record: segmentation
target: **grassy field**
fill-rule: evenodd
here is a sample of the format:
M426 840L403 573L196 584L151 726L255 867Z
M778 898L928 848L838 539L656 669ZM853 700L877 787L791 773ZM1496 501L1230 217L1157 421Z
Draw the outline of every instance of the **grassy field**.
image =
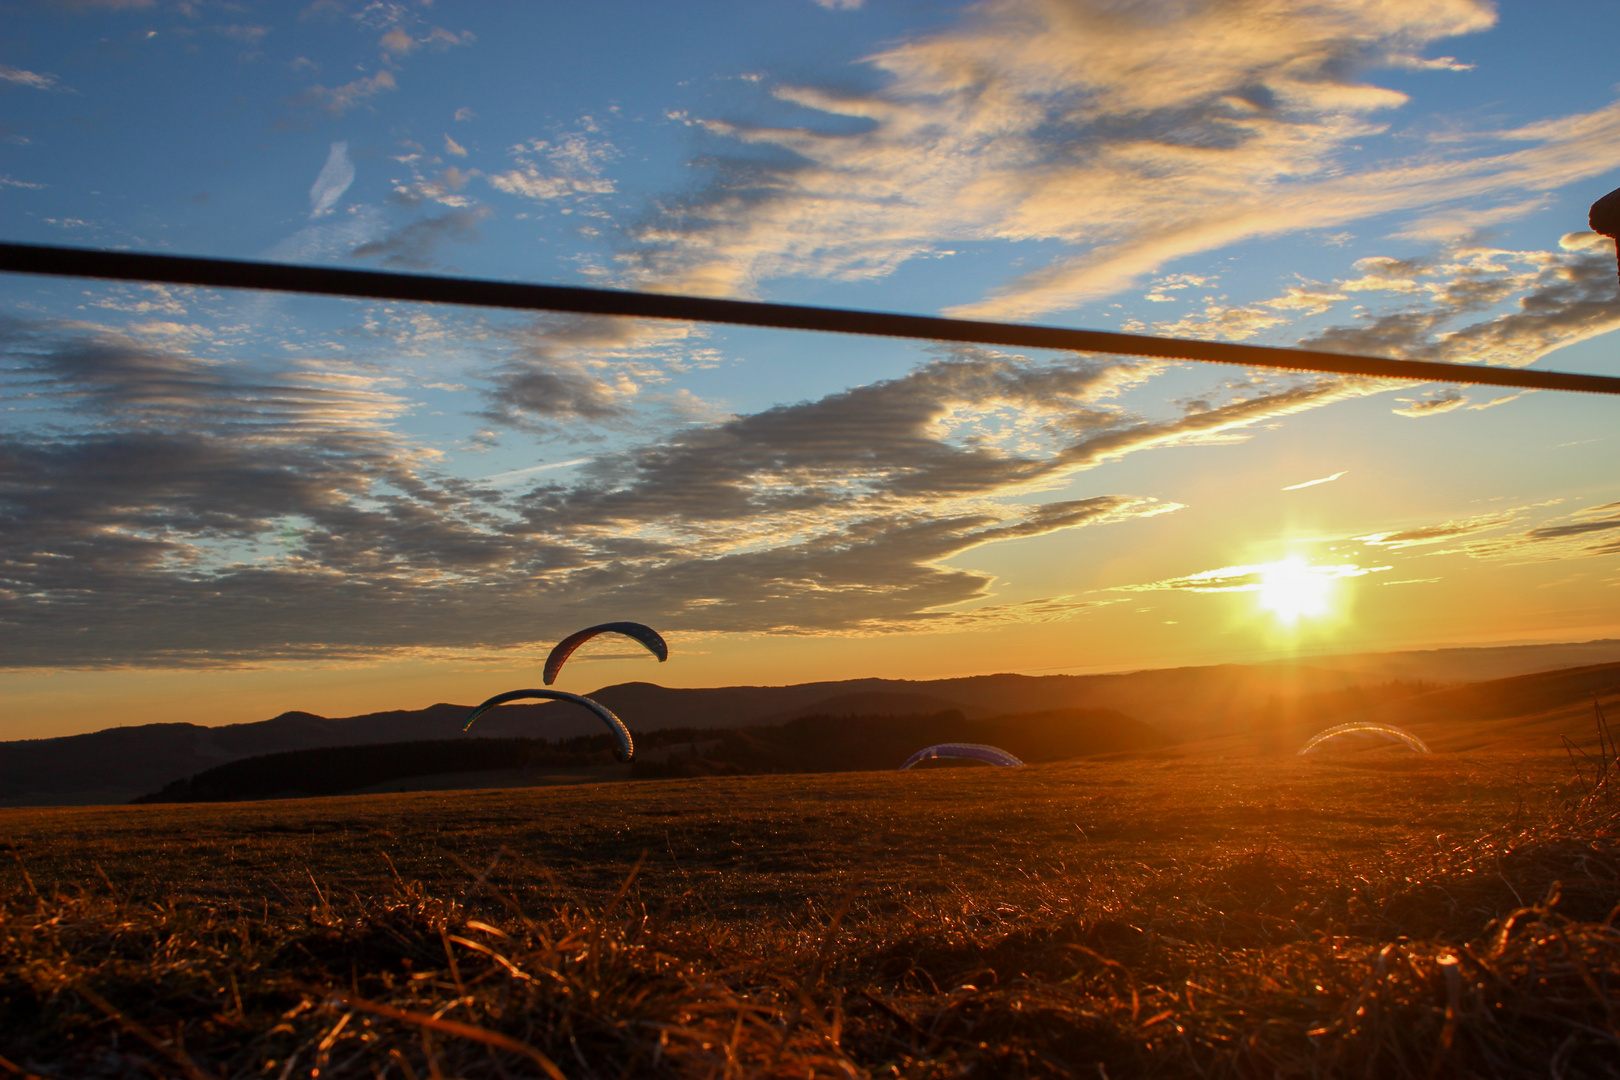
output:
M1620 899L1620 806L1594 766L1580 778L1563 755L1507 753L1412 755L1383 748L1301 759L1152 756L1032 767L749 777L243 803L0 811L0 834L8 845L0 965L0 1070L51 1077L956 1076L1620 1076L1620 935L1609 920Z

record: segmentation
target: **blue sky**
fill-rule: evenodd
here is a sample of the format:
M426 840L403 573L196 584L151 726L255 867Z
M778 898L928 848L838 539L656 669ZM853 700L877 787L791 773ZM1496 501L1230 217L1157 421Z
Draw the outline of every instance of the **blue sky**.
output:
M110 694L136 719L248 720L293 707L328 713L482 698L525 674L550 641L587 622L639 617L667 631L676 655L662 668L610 648L580 655L575 677L593 686L634 677L685 685L1121 668L1449 643L1569 640L1619 634L1614 402L1604 399L1258 374L1236 369L767 332L9 277L2 287L0 689L30 716L0 738L99 727ZM0 54L0 201L8 240L655 289L1619 374L1614 247L1584 230L1586 205L1620 183L1615 5L1425 0L1000 0L988 3L221 3L9 2ZM1265 607L1290 566L1325 600L1306 616Z

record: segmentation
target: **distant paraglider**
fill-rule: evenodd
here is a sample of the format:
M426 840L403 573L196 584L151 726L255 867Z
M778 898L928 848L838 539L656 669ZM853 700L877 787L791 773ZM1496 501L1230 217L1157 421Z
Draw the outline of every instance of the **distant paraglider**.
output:
M624 621L602 624L586 628L569 635L556 645L548 656L543 669L543 682L548 686L554 683L563 665L577 648L592 637L605 632L617 633L631 638L641 644L661 662L666 661L669 655L667 643L656 631L641 623Z
M543 689L520 689L499 694L482 703L468 717L463 731L468 730L477 718L492 708L515 700L536 699L567 701L590 710L606 725L616 740L615 756L622 762L631 762L634 757L634 743L630 732L621 719L600 703L588 697L563 691ZM580 645L600 633L613 632L632 638L644 646L661 662L668 659L668 646L657 632L641 623L631 622L613 622L589 627L571 634L556 645L548 656L543 669L543 681L548 686L554 682L563 664Z
M591 698L563 691L543 689L520 689L496 695L475 708L466 721L464 731L469 729L474 721L482 714L495 707L515 700L530 699L546 699L572 702L593 712L609 729L616 739L615 755L621 762L632 762L634 757L634 743L628 728L613 712Z
M1394 726L1374 723L1348 723L1331 727L1313 736L1299 752L1300 756L1311 753L1327 742L1346 736L1375 736L1403 744L1413 751L1426 754L1431 752L1425 743L1416 735Z
M923 761L939 758L960 758L977 760L997 767L1022 767L1025 763L1015 756L996 747L982 744L958 743L947 743L929 747L919 751L906 760L900 769L907 770Z

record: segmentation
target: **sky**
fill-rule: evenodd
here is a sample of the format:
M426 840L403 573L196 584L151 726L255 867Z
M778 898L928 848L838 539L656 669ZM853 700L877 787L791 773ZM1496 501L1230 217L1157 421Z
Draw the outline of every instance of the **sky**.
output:
M536 683L549 645L582 625L633 618L665 633L668 663L603 638L576 654L557 686L579 692L634 679L686 686L1127 670L1320 654L1620 637L1620 402L1608 397L1401 383L1095 355L6 275L0 283L0 739L43 737L151 721L230 724L299 709L330 716L461 702ZM1620 375L1620 297L1613 242L1585 230L1587 206L1620 182L1620 6L1601 0L987 0L750 0L461 3L12 0L0 4L0 240L701 294Z

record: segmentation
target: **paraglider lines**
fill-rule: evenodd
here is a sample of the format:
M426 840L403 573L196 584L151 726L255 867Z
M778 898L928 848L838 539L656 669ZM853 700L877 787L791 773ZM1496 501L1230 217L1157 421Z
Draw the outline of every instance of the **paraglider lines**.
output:
M553 286L477 279L7 243L0 243L0 271L421 302L676 320L1186 360L1355 376L1613 394L1620 394L1620 377L1352 355L1309 350L1157 337L1101 331L581 287Z

